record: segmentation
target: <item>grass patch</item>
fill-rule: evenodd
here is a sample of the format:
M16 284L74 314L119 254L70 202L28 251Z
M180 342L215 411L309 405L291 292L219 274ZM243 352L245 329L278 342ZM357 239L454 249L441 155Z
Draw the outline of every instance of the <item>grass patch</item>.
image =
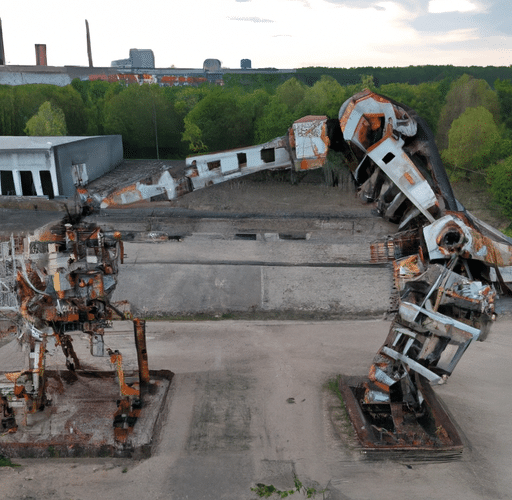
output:
M337 396L343 404L342 394L339 388L339 384L341 379L341 375L339 375L334 378L330 379L329 380L325 385L326 388Z
M1 455L0 456L0 467L9 467L13 468L17 467L21 467L21 465L13 463L9 457L5 457Z
M325 383L324 388L331 393L336 396L337 400L339 401L339 405L336 409L338 410L336 414L339 423L343 429L347 436L352 438L354 435L354 430L352 425L340 390L339 385L341 379L341 375L337 375L336 377L330 379Z
M296 493L300 493L307 498L316 498L317 494L322 494L322 498L326 498L324 494L329 490L326 488L321 490L317 490L312 487L305 487L296 475L294 477L294 488L289 490L278 490L275 486L258 483L251 491L255 492L258 497L267 498L275 495L280 498L285 498Z

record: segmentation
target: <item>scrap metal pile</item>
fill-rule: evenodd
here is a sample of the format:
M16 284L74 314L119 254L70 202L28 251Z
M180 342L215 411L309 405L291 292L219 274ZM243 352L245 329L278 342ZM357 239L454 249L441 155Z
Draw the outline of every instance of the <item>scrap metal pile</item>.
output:
M89 337L90 351L93 356L103 356L105 352L104 329L110 327L114 308L110 301L117 282L118 264L123 260L123 246L119 233L105 233L96 225L84 222L81 215L74 216L68 215L61 223L43 227L32 236L13 238L0 244L0 311L9 316L16 326L18 339L26 354L25 366L14 372L2 373L0 381L0 433L15 433L19 426L26 423L28 415L44 410L52 402L47 393L48 383L45 363L47 354L60 347L64 355L67 369L73 372L81 370L80 362L73 347L71 332L85 332ZM107 349L119 381L119 396L118 409L112 416L116 441L123 443L133 428L142 404L141 391L149 384L149 373L146 354L144 322L137 319L133 321L139 365L139 379L127 385L122 367L122 355L118 352Z

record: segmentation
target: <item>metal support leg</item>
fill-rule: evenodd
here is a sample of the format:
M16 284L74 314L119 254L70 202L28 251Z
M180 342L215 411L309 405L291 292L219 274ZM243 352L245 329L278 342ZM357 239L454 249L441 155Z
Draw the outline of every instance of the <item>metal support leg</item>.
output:
M138 318L133 319L134 327L134 333L137 355L139 371L140 389L141 399L149 384L150 377L149 372L147 351L146 346L146 342L145 321Z

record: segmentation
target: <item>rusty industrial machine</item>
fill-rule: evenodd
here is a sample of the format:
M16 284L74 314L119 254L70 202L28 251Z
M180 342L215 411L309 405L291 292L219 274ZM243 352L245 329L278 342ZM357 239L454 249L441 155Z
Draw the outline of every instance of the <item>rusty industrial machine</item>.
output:
M295 122L287 135L260 146L187 158L188 178L175 184L196 189L259 169L291 169L297 173L326 165L329 150L338 152L352 173L359 197L378 215L398 225L396 234L372 244L372 260L376 263L389 262L393 265L395 286L392 309L395 314L388 336L376 355L366 379L342 378L340 385L350 417L361 445L370 450L439 450L461 450L462 443L452 422L437 400L430 386L445 383L471 342L484 340L495 317L494 305L498 294L510 294L512 278L512 240L473 216L456 200L431 132L425 122L415 111L366 89L348 100L341 106L337 120L319 116L309 116Z
M494 305L498 294L510 293L512 262L512 240L470 214L455 198L432 135L426 124L414 111L366 90L350 99L340 109L339 120L342 139L338 136L337 147L343 154L352 172L362 199L373 206L378 214L398 225L396 234L372 244L372 258L374 262L392 261L396 291L393 308L396 312L388 336L376 355L365 380L342 380L340 385L350 417L360 442L366 449L379 450L414 449L453 450L462 449L462 444L453 424L437 400L430 386L444 383L452 373L465 351L474 340L484 340L495 317Z
M30 236L12 237L8 241L0 242L0 309L15 325L18 339L26 353L25 364L18 371L3 373L0 380L0 433L15 433L20 424L26 422L28 416L42 411L51 404L46 366L47 353L60 348L64 355L67 369L72 372L80 371L81 365L74 348L71 332L82 332L88 335L91 356L103 356L108 353L119 383L117 409L112 416L116 443L125 443L128 435L132 430L143 405L143 395L150 383L145 337L145 322L137 318L133 320L135 344L138 358L139 377L127 384L123 370L121 353L105 347L104 332L110 325L115 312L124 320L126 316L110 302L117 282L118 266L123 260L123 245L119 232L107 233L94 224L85 222L81 213L67 216L59 223L43 227Z
M375 357L366 378L359 380L344 376L339 385L360 444L370 450L458 450L462 445L454 426L429 386L446 382L472 341L484 340L495 317L494 305L498 294L510 293L512 278L512 240L473 216L456 200L429 127L412 109L367 90L348 99L342 106L337 119L311 115L295 122L285 136L261 145L187 158L187 169L177 178L167 170L159 172L156 178L144 179L108 192L95 192L83 186L77 190L83 204L103 208L148 199L171 199L191 191L265 169L290 169L298 173L326 165L329 150L339 153L352 174L360 198L380 216L396 224L396 234L372 244L372 260L376 263L389 262L393 265L395 288L392 309L395 315L387 338ZM34 412L45 405L45 351L50 340L61 346L69 370L80 366L67 331L77 329L89 335L92 355L101 355L104 349L103 334L114 308L109 300L116 283L118 261L122 260L122 243L116 233L109 234L78 219L67 218L60 224L37 234L34 240L4 242L0 259L4 269L4 289L17 289L18 335L30 349L29 365L20 372L7 374L0 401L3 430L16 430L18 416L12 403L23 401L23 412ZM124 381L120 353L111 351L111 360L118 369L121 397L115 420L118 429L128 429L140 410L140 397L149 381L143 322L135 320L135 331L140 377L131 387ZM117 440L125 440L126 432L118 430Z

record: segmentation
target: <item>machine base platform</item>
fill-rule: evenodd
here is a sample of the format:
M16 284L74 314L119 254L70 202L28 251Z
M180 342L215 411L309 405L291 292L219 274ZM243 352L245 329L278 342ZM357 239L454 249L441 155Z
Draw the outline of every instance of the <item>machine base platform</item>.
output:
M85 457L122 457L145 458L151 455L153 445L165 419L165 408L168 400L173 373L166 370L150 370L150 386L143 398L143 407L125 443L115 442L113 421L119 398L119 385L113 372L88 370L68 371L48 371L46 373L46 392L49 402L42 411L31 414L23 415L23 408L17 408L18 430L12 433L4 431L0 436L0 454L12 458Z
M432 457L456 458L462 456L463 444L455 425L443 407L426 379L419 378L419 388L424 398L424 411L419 415L402 405L378 404L367 405L363 402L363 398L365 389L363 385L369 379L362 377L354 377L342 376L339 382L339 387L347 413L355 432L360 448L370 457L378 457L384 454L387 458L392 456L415 455L418 459Z

